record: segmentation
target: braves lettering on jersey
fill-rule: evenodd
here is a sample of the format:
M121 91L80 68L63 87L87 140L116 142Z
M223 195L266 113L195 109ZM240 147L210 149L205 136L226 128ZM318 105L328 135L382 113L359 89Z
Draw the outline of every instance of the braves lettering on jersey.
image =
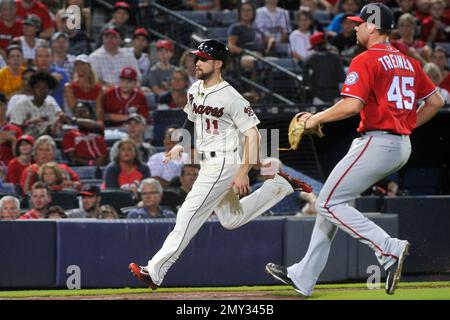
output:
M422 70L419 62L403 54L387 44L377 44L353 59L340 95L357 98L363 102L365 106L360 113L361 120L358 131L363 132L375 130L384 130L407 135L416 127L416 117L417 101L423 100L435 92L436 87Z
M222 81L218 85L206 88L203 87L203 81L196 81L188 91L188 102L183 110L188 114L189 120L195 123L197 139L197 150L201 152L210 152L214 151L225 152L231 152L237 148L239 144L239 132L243 133L247 130L257 125L260 121L254 113L250 106L250 103L246 100L226 81Z
M122 114L126 114L137 113L143 115L148 121L149 113L146 99L143 93L136 89L133 90L128 98L124 98L122 94L119 85L108 90L105 95L104 100L104 113Z

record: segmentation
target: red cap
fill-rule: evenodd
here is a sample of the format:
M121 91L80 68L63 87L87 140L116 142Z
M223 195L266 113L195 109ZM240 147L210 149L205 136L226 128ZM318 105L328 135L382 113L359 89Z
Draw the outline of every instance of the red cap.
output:
M159 49L164 49L162 48L174 51L174 46L172 42L167 40L158 40L156 44L156 48Z
M312 48L314 48L319 44L323 42L325 42L325 36L323 32L317 32L310 36L311 49Z
M21 136L17 138L17 142L16 143L18 144L22 141L26 141L30 143L32 145L34 145L35 140L34 139L32 136L28 135L21 135Z
M104 35L108 34L112 34L120 36L120 32L119 32L114 28L108 28L104 30L103 33Z
M139 28L134 31L134 37L141 36L149 37L147 36L149 35L146 29L142 28Z
M133 68L129 66L125 66L127 67L122 68L120 74L120 78L135 80L137 80L137 71Z
M124 9L128 10L130 9L130 5L126 2L125 2L119 1L121 2L116 2L114 5L114 9Z

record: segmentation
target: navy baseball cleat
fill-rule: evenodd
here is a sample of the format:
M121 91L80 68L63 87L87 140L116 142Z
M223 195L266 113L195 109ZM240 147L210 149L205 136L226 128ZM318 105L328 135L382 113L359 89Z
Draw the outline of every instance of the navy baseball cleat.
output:
M130 263L129 267L128 267L132 274L139 280L147 284L150 289L155 290L159 287L153 282L146 268L141 266L139 266L135 263Z
M298 179L293 178L286 173L280 171L278 174L289 182L294 190L295 191L303 191L307 193L311 193L313 191L311 186L304 182Z
M309 297L308 296L298 288L289 277L287 272L287 268L273 263L268 263L267 265L266 263L265 271L276 279L284 283L293 287L295 291L305 297Z
M392 266L387 269L387 276L385 285L386 293L390 295L394 294L394 292L396 288L401 277L402 270L404 261L406 257L409 253L410 244L408 241L404 241L405 245L398 259Z

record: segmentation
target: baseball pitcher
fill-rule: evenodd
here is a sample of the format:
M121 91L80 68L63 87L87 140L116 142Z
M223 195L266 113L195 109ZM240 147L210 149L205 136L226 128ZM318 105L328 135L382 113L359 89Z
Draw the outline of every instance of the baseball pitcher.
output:
M411 145L409 136L413 130L430 120L445 103L433 84L423 71L419 62L401 53L389 44L389 32L394 26L394 15L388 7L380 3L374 3L364 6L359 17L348 17L360 24L355 27L358 43L368 49L352 60L341 94L344 98L328 109L309 117L305 124L305 129L315 128L320 124L344 119L359 112L361 121L357 130L362 136L354 140L347 154L336 166L330 174L316 202L316 207L318 214L307 253L301 261L287 268L272 263L266 264L266 271L282 282L293 286L298 293L305 296L310 296L317 281L326 264L331 244L338 228L367 245L373 250L379 262L387 272L386 289L387 294L393 294L401 275L402 267L410 245L408 241L393 238L354 208L349 206L349 202L379 180L397 171L407 162L411 152ZM419 101L424 101L424 105L418 108Z

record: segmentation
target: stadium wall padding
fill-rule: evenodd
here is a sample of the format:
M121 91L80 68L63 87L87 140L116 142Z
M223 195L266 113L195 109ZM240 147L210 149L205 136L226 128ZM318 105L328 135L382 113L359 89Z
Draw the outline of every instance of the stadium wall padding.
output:
M5 221L0 223L0 288L6 289L35 288L65 288L69 276L68 267L75 265L81 269L81 288L122 287L144 287L128 271L127 266L132 261L145 265L148 259L159 250L168 233L173 229L175 219L159 220L148 221L126 220L107 221L103 220L65 220ZM291 264L301 259L307 249L315 221L314 217L292 217L265 217L251 222L236 230L225 230L216 219L209 219L193 239L177 262L169 271L164 282L164 286L206 286L279 284L264 272L265 263ZM439 197L412 197L403 203L400 198L386 200L386 209L397 214L372 214L367 216L393 236L405 237L412 242L411 256L405 265L405 273L448 272L450 234L448 230L450 219L448 207L449 198ZM372 251L340 230L333 242L328 263L319 281L324 282L345 281L355 279L368 279L367 266L378 264Z
M371 211L381 208L386 212L395 212L399 218L399 238L409 240L411 244L410 255L404 267L405 273L427 273L450 272L450 196L408 196L406 197L389 197L385 198L371 197L362 197L357 199L355 203L356 208L362 211Z

